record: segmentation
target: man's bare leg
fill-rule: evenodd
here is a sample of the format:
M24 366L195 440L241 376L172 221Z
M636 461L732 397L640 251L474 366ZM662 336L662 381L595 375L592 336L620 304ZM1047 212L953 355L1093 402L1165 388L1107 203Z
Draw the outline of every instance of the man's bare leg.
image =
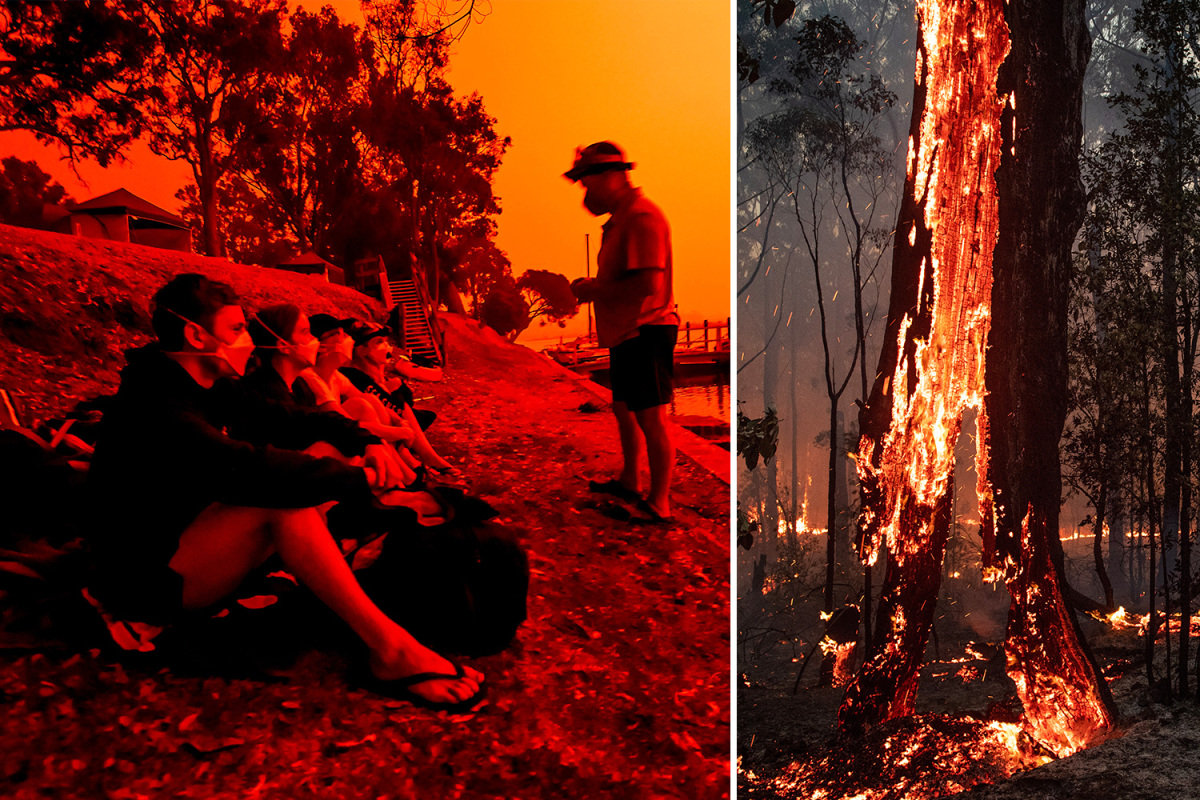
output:
M623 486L636 492L640 491L639 465L642 448L642 437L637 418L624 401L613 401L612 408L617 421L622 451L623 465L618 480Z
M651 484L647 502L651 509L662 517L670 517L670 499L669 492L672 478L676 452L670 433L670 423L668 417L668 405L662 404L634 412L638 425L644 433L651 477Z
M334 540L315 509L260 509L213 504L198 517L181 536L179 548L168 566L183 577L183 607L196 610L214 604L231 593L253 568L262 563L272 552L278 552L289 571L353 629L370 650L370 667L377 678L391 680L422 672L454 673L450 662L417 642L408 632L385 615L362 590ZM465 666L466 678L433 681L413 687L413 691L434 702L456 702L476 694L483 679L482 673Z

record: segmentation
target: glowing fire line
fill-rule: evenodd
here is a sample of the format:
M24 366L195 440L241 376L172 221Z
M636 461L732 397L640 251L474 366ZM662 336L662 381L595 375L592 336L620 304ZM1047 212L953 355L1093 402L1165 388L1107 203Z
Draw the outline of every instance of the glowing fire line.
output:
M910 140L906 194L917 212L898 233L896 260L916 281L915 308L897 321L895 370L882 383L890 417L882 433L868 405L856 461L864 494L862 557L872 565L885 544L892 561L881 601L881 641L845 699L838 720L852 730L877 713L888 720L911 713L916 678L909 652L923 646L929 623L922 594L935 591L945 546L945 518L938 518L953 477L954 449L966 408L979 410L978 487L982 518L1010 526L1020 518L1020 532L1005 529L1004 535L1021 549L1007 548L999 561L992 547L985 547L984 579L1004 579L1013 598L1006 651L1008 668L1026 712L1026 732L1061 757L1081 747L1112 722L1077 643L1044 538L1044 522L1031 507L1019 517L999 503L989 482L990 427L984 397L985 351L991 326L992 256L999 240L999 196L995 176L1002 159L1001 121L1005 106L1016 109L1016 94L998 95L999 69L1011 51L1001 0L917 0L921 44L917 72L918 93L924 92L915 135ZM918 612L910 623L904 604ZM995 529L989 528L984 538L994 542Z

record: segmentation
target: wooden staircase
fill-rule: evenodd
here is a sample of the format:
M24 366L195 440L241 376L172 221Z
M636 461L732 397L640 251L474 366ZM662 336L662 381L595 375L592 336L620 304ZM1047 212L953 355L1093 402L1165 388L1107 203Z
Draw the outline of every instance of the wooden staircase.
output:
M394 306L393 313L398 315L397 333L400 339L400 344L411 352L413 356L420 356L431 360L440 365L444 363L444 343L442 333L432 312L432 303L423 285L410 279L388 281L389 305Z

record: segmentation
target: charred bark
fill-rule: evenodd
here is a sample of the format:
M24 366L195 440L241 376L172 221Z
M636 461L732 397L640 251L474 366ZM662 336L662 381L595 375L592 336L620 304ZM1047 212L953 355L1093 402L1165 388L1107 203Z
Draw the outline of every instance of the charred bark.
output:
M864 502L864 554L869 560L885 542L893 561L885 577L874 646L839 710L839 729L854 735L879 722L911 713L919 664L932 621L949 523L953 448L966 406L979 407L980 484L987 577L1003 575L1013 597L1008 630L1009 667L1035 738L1060 754L1076 749L1112 724L1112 700L1063 597L1063 557L1057 529L1061 486L1058 444L1066 415L1066 329L1071 243L1082 220L1083 196L1078 173L1082 81L1090 46L1083 19L1083 0L920 0L917 77L908 171L895 251L888 326L876 384L861 417L863 436L858 457Z
M1083 217L1084 196L1079 175L1082 81L1090 51L1083 0L1009 0L1003 7L1013 46L1000 72L997 89L1008 98L1001 121L1002 157L996 176L1000 224L993 264L992 317L985 377L989 425L988 474L993 494L995 535L990 543L1012 596L1006 643L1009 668L1034 738L1061 755L1076 750L1113 724L1113 699L1083 639L1076 618L1063 598L1063 556L1058 534L1061 482L1058 445L1067 413L1067 319L1072 243Z
M983 357L991 282L991 254L996 235L995 188L992 174L998 161L1000 103L995 94L996 73L1008 47L999 1L929 0L917 3L920 26L909 161L893 256L893 281L885 337L875 383L860 416L861 436L858 459L863 506L863 556L870 564L885 547L888 559L874 633L862 670L849 688L839 713L839 729L852 735L882 721L911 714L919 666L932 623L952 507L953 453L964 409L981 403Z
M931 534L922 549L903 560L889 559L878 604L878 615L874 636L875 648L848 689L838 714L838 724L840 732L853 736L861 736L868 729L884 721L913 715L920 667L931 630L942 576L942 567L953 505L951 494L947 492L936 506ZM925 524L925 520L913 520L911 524Z

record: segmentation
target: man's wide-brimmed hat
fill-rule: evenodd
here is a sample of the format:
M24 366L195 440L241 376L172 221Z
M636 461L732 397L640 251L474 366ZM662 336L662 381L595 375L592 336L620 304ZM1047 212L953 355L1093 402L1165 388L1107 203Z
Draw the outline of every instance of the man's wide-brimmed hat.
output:
M611 170L628 170L634 168L635 164L626 160L623 151L614 143L607 141L602 141L583 148L577 148L574 164L571 169L564 173L564 177L574 182L585 176Z

